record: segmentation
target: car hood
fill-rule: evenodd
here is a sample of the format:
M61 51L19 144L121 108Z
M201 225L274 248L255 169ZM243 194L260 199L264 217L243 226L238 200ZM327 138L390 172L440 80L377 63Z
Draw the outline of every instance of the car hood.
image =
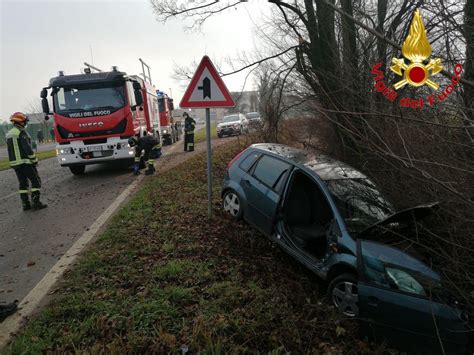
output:
M396 224L413 221L420 221L433 213L439 206L439 202L434 202L429 204L420 205L410 208L402 210L391 215L383 220L373 224L361 231L362 232L357 233L357 237L364 235L378 227L379 227L391 224Z
M230 122L227 122L223 123L223 122L218 124L217 127L220 127L231 126L235 124L240 124L240 122L238 121L234 121Z

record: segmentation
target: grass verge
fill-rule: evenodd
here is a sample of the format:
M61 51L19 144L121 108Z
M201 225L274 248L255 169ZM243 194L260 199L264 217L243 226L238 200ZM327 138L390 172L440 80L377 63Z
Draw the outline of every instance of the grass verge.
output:
M315 277L243 222L236 222L220 210L219 186L215 186L213 206L215 215L211 222L207 221L206 156L200 154L171 170L152 178L113 219L106 230L81 258L75 269L67 273L54 301L25 327L10 348L13 353L177 353L186 348L192 353L224 354L231 353L351 353L370 352L369 346L353 337L353 323L339 319L334 310L321 301ZM222 180L227 162L243 148L234 141L213 151L215 182Z
M206 137L206 129L205 124L201 129L197 130L195 134L195 142L196 144L200 142L205 141ZM217 132L216 127L217 127L216 123L211 123L211 138L217 138Z
M52 149L54 150L40 152L36 153L38 160L42 160L54 157L56 156L56 150ZM9 161L8 159L3 159L5 160L0 160L0 171L10 168Z

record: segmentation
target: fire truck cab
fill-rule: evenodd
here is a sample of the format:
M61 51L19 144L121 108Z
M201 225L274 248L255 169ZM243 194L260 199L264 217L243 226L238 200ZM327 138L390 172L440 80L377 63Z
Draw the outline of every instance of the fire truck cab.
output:
M55 136L57 143L57 153L59 164L70 169L73 174L83 174L87 165L119 160L133 163L134 151L128 144L128 139L135 135L151 134L159 135L160 127L156 90L153 86L137 76L129 76L124 72L120 72L114 67L112 71L93 73L86 70L84 74L72 75L65 75L61 71L58 76L51 79L48 86L41 91L42 104L45 115L50 113L47 97L50 88L52 98Z

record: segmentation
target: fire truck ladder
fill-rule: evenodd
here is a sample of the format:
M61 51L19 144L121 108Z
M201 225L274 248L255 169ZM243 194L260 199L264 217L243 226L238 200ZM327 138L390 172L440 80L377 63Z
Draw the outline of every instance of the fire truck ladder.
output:
M150 70L151 69L149 65L147 65L140 57L139 60L141 62L142 66L142 73L140 73L143 77L145 81L152 85L151 75ZM148 74L147 76L145 72L145 67L147 68Z

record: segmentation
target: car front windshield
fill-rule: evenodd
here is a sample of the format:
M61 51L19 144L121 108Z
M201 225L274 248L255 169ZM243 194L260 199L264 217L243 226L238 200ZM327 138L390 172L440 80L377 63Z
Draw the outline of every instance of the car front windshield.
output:
M239 121L239 116L237 115L233 115L229 116L226 116L224 117L222 122L225 123Z
M361 231L374 224L384 220L394 213L394 209L391 205L376 188L375 184L366 178L362 178L352 179L347 178L343 179L328 180L327 185L350 231L355 232Z
M99 109L106 109L113 110L121 108L125 106L125 96L123 86L87 85L88 86L66 87L58 88L54 93L55 111L59 113L70 112L74 112L91 111Z

